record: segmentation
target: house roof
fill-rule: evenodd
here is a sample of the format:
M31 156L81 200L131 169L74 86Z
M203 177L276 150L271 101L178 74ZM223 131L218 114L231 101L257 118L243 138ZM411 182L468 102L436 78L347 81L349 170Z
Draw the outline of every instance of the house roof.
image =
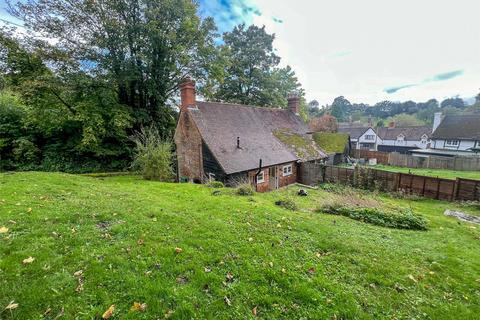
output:
M342 127L338 129L339 134L340 133L344 133L349 134L351 139L358 139L371 127Z
M328 153L343 153L348 146L349 138L348 134L344 133L340 133L318 132L313 133L313 138L317 145L319 146Z
M234 104L210 102L197 102L196 107L188 109L204 141L219 163L226 174L250 170L258 168L260 158L262 161L262 166L269 166L289 162L325 158L326 154L314 144L311 135L307 134L308 128L300 118L289 110L276 108L264 108ZM240 148L237 148L237 137L240 137Z
M445 117L435 131L432 136L432 138L437 139L455 139L476 140L480 140L480 114L470 114L468 115L446 115Z
M431 134L432 128L428 126L409 126L405 127L393 127L395 128L385 127L377 128L377 135L383 140L396 140L398 136L403 135L406 140L421 140L422 136L425 135L429 138Z

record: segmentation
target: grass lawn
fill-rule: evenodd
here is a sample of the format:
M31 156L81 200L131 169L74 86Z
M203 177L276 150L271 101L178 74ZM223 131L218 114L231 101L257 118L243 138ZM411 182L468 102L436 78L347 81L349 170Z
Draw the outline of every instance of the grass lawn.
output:
M413 174L427 176L437 177L442 178L451 179L455 180L457 177L462 178L480 180L480 171L457 171L453 170L433 169L412 168L392 166L386 165L377 165L373 167L375 168L388 171L397 172L408 173L409 171Z
M247 197L236 196L224 188L218 196L212 196L212 189L200 185L148 182L134 176L100 178L54 173L0 174L0 229L0 269L0 319L53 319L63 313L62 319L98 319L111 305L115 305L114 319L247 319L255 317L269 319L477 319L480 311L480 227L442 215L446 207L480 215L479 207L431 200L410 201L386 196L353 192L342 194L320 190L309 190L309 197L294 196L298 187ZM384 207L409 207L429 220L429 231L415 231L391 229L371 225L344 217L318 213L314 210L328 201L350 201ZM275 206L273 202L286 197L295 199L299 209L292 211ZM144 312L130 310L134 302L147 303ZM12 301L19 304L14 310L3 310Z

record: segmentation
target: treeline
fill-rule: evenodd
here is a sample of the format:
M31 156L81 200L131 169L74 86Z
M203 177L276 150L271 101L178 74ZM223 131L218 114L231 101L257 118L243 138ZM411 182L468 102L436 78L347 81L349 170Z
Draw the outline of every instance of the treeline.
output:
M5 26L0 31L0 170L39 170L80 172L129 169L135 144L131 136L145 128L154 127L165 140L171 139L177 118L178 84L188 75L196 80L199 93L206 99L264 106L286 106L288 94L295 90L302 98L305 111L304 92L292 69L279 67L280 57L275 54L273 44L275 37L259 27L239 25L230 32L219 35L213 19L199 17L197 2L182 0L94 1L40 0L16 3L8 12L20 22L21 27Z
M476 103L472 105L467 105L464 100L458 97L448 98L440 102L435 99L431 99L425 102L418 103L413 101L400 102L384 101L377 103L373 106L362 103L352 103L342 96L335 98L331 105L319 107L318 102L314 101L310 102L308 106L308 114L312 117L317 117L322 115L328 113L335 117L339 122L350 121L355 121L366 122L369 118L375 120L375 125L384 126L390 121L395 121L401 125L411 125L432 124L435 112L442 112L446 114L470 112L480 112L480 93L476 98Z

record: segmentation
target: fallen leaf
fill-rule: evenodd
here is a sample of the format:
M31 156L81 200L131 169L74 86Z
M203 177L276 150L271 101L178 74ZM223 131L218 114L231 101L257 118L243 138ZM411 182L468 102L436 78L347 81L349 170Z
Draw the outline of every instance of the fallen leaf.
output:
M171 316L174 312L173 310L169 310L165 313L164 317L166 318L170 318Z
M273 267L273 262L269 262L269 266L272 267Z
M418 282L414 277L413 275L408 275L408 278L414 282L417 283Z
M234 278L233 274L230 272L229 271L226 275L226 282L233 282Z
M43 314L44 317L50 313L51 313L52 310L49 306Z
M308 269L308 273L310 274L314 274L315 272L315 268L312 267Z
M179 254L180 253L184 250L183 249L179 247L176 247L175 249L175 253Z
M231 302L229 298L226 296L224 298L225 305L226 304L229 306L231 306Z
M27 213L31 213L32 212L32 208L28 208L27 211Z
M206 268L205 266L204 271L207 273L211 272L211 268L207 267Z
M139 239L137 242L138 245L143 245L144 244L144 240L143 239Z
M282 273L286 273L286 269L284 268L281 269Z
M9 230L10 229L4 226L3 226L1 227L0 228L0 234L7 233Z
M77 271L73 274L75 277L79 277L79 276L83 275L83 270L79 270Z
M14 302L13 299L5 308L5 310L12 310L18 308L19 304Z
M252 310L252 315L255 316L257 315L257 307L255 306Z
M253 238L251 237L247 239L249 240L247 241L252 242L253 240Z
M134 302L132 308L131 306L131 311L136 311L143 312L145 311L147 307L146 303L144 303Z
M103 313L102 318L103 319L109 319L113 314L115 310L115 306L114 304L112 305Z
M25 264L29 264L31 263L36 259L34 258L30 256L30 257L23 260L22 263Z

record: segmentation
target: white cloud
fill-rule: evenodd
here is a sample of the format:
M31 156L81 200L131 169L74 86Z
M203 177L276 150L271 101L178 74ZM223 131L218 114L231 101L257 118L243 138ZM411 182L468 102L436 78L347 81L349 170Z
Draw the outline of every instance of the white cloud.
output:
M399 1L379 0L341 0L295 1L255 0L255 4L263 14L252 18L256 25L266 25L268 31L276 34L276 46L284 64L289 64L294 68L307 92L307 99L316 99L323 103L330 103L336 96L343 95L352 101L373 103L383 100L411 100L421 101L433 98L441 99L457 94L468 97L477 94L480 87L480 45L478 29L478 13L480 9L480 2L473 0L403 0ZM443 81L423 81L438 74L450 72L456 70L463 70L465 74ZM383 89L409 84L420 84L388 94ZM284 20L281 24L273 22L271 16Z

